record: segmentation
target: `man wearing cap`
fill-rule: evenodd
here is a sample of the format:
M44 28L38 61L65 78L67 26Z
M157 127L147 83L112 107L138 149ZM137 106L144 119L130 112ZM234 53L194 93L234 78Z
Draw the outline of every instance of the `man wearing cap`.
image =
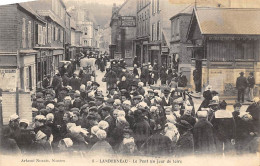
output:
M238 91L238 97L237 99L239 103L240 101L241 98L243 104L244 100L244 96L245 90L247 87L248 86L246 77L244 77L244 72L240 72L240 77L237 78L236 83L236 87Z
M180 122L178 123L176 123L176 128L177 126L180 136L180 137L177 142L175 148L176 152L178 156L191 155L195 154L194 153L194 141L192 131L193 126L191 124L184 120L180 120Z
M236 102L233 106L234 110L234 112L232 112L233 117L235 121L236 124L239 118L240 112L240 110L242 106L241 104L237 102L237 104Z
M248 112L252 117L252 121L254 128L255 131L259 133L258 134L260 133L260 126L259 128L260 124L260 101L259 97L255 97L253 100L253 103L247 108L246 112Z
M58 71L56 74L57 75L54 75L51 86L52 86L55 91L56 97L58 97L58 92L59 94L61 87L62 89L62 79L60 74L59 73Z
M107 88L108 92L111 88L115 88L116 86L117 79L115 78L117 78L117 74L111 69L113 68L109 69L108 70L104 77L105 77L105 79L107 83Z
M70 82L70 79L68 73L66 73L62 76L62 80L63 86L68 86Z
M126 82L126 78L124 75L121 80L118 84L119 85L117 85L119 90L126 89L130 88L129 87L127 80Z
M148 91L148 95L145 96L144 101L145 102L146 102L148 106L151 106L151 102L154 97L154 93L153 89L149 89Z
M48 74L49 75L44 75L44 77L42 82L42 86L45 90L49 85L50 87L50 75Z
M252 102L253 100L253 96L254 96L253 92L255 83L254 73L252 72L250 72L248 77L247 80L249 89L248 100Z
M104 121L108 122L109 126L107 134L107 135L109 139L112 135L111 136L113 129L114 131L115 125L115 120L111 115L112 110L113 112L113 108L108 106L105 106L101 108L101 114L103 118Z
M69 84L72 88L74 90L80 90L81 81L78 77L76 73L74 73L72 78L70 79L70 83Z
M164 88L163 94L164 92L164 96L162 98L162 102L161 103L163 107L166 106L172 106L173 104L173 98L168 94L170 94L170 90L166 88L165 90Z
M186 87L187 85L188 80L187 79L185 75L183 75L182 70L179 74L178 81L178 87Z
M197 114L198 120L195 124L194 129L193 127L194 149L195 154L199 155L204 154L215 154L216 150L215 142L214 137L213 130L213 126L207 119L208 114L207 111L198 111Z

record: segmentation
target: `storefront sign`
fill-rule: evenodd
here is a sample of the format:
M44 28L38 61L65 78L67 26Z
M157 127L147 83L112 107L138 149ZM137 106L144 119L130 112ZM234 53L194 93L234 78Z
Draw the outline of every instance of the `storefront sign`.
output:
M160 47L158 46L152 46L151 45L150 50L160 50Z
M136 17L134 16L121 16L120 19L121 23L121 27L135 27L136 25Z
M131 50L125 50L125 58L132 58Z
M162 53L169 53L169 48L167 47L162 47Z
M1 89L5 90L14 91L16 90L16 71L17 73L16 69L1 69L0 72L1 76L0 74L0 85Z
M121 53L119 52L115 52L114 57L114 59L121 59Z

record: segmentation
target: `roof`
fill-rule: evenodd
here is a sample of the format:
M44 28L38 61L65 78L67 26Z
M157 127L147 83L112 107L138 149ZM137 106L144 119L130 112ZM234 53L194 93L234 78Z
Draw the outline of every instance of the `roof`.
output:
M41 19L41 16L33 10L31 6L27 3L18 3L18 5L31 14L37 18L35 19L37 19L42 22L45 23L46 23L42 17Z
M193 11L194 5L195 4L191 4L189 5L188 5L183 8L177 12L176 13L176 14L171 17L170 20L171 20L176 17L180 15L187 15L185 14L191 15Z
M249 35L260 35L260 22L257 20L260 20L260 9L244 8L243 9L239 8L198 8L195 10L195 15L198 22L199 27L202 34L218 34Z

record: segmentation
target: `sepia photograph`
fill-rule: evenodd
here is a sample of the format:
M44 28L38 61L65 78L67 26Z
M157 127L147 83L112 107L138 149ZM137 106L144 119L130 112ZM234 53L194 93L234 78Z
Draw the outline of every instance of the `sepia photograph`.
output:
M31 166L88 166L130 166L135 165L170 166L260 166L260 0L9 0L1 0L0 5L0 166Z

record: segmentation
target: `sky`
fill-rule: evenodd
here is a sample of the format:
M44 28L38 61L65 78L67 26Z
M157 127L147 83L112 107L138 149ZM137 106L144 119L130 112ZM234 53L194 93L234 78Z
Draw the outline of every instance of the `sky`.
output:
M91 3L98 3L108 5L113 5L113 3L116 3L117 5L121 4L126 0L77 0L79 1L83 1ZM2 5L16 3L23 2L32 1L34 0L0 0L0 5ZM69 0L64 0L64 2L68 1Z

